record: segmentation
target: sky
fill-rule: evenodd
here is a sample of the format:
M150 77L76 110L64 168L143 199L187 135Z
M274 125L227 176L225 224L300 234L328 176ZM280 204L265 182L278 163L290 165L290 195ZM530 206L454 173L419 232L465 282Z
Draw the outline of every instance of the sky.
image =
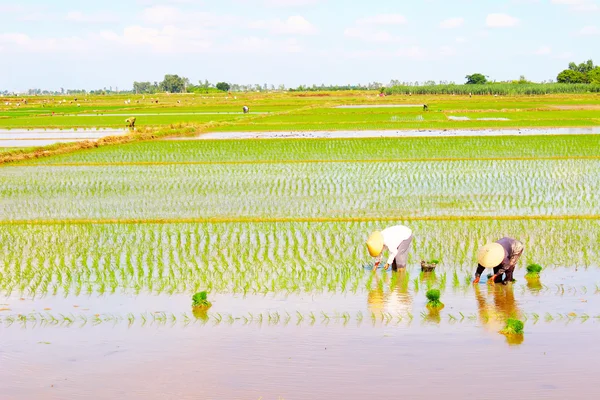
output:
M225 0L18 0L0 0L0 90L19 91L35 88L56 90L65 89L131 88L134 81L161 81L166 73L188 77L193 84L200 81L296 86L303 84L351 84L397 80L402 82L445 81L464 82L466 74L482 73L497 81L515 79L523 75L532 81L551 80L572 61L581 62L590 59L600 63L600 0Z

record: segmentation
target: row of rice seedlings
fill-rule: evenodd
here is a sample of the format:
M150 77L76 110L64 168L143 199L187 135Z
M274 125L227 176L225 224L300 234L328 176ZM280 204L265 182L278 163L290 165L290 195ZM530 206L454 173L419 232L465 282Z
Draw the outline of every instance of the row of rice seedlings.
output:
M391 160L404 160L434 158L447 158L524 157L597 156L600 139L597 135L557 135L544 137L543 141L537 136L510 136L425 138L421 137L405 138L392 138L301 140L293 140L281 139L225 141L221 140L207 141L158 141L142 142L123 145L116 148L109 147L36 160L30 162L37 164L90 163L125 163L206 162L237 162L260 161L309 160L369 160L382 158L380 150L386 148L385 157Z
M369 323L374 326L387 325L412 324L416 318L414 314L408 312L402 313L376 312L364 313L360 311L355 313L345 312L317 312L313 311L304 313L297 312L279 311L240 314L242 315L201 312L197 312L176 314L167 312L145 312L137 314L131 313L124 315L107 313L90 315L86 314L54 314L49 312L8 315L0 316L0 325L7 327L15 325L25 328L43 328L55 326L70 327L79 327L103 325L109 324L114 325L126 323L130 326L160 325L165 326L186 326L192 324L209 324L213 326L222 324L235 325L263 324L270 325L283 325L294 324L298 326L307 325L327 325L331 323L346 325L351 322L358 325ZM575 322L582 323L590 322L595 323L600 322L600 315L589 315L585 313L548 313L542 315L534 313L522 315L523 321L529 321L534 325L540 323L562 323L567 324ZM450 324L461 323L487 323L491 321L504 321L506 317L500 314L482 316L475 313L466 314L459 311L454 311L432 321L439 323L445 321ZM423 311L420 316L424 322L432 322L431 315Z
M280 164L274 165L171 165L158 168L150 166L76 167L35 167L24 171L23 167L3 168L0 172L0 191L3 199L0 210L5 220L92 218L106 219L123 218L145 219L150 218L247 217L259 219L266 217L312 218L327 217L355 218L360 217L421 216L573 215L598 215L600 200L600 160L512 160L508 161L469 161L401 163ZM411 193L411 196L380 196L380 193Z
M196 292L202 287L212 292L249 294L319 292L362 293L369 290L370 273L361 268L369 259L364 248L365 235L381 225L362 223L287 223L283 224L170 224L148 225L0 225L0 289L4 294L19 293L33 298L45 295L72 295L126 293L161 293L170 294ZM452 289L460 291L470 290L473 271L475 267L474 255L480 243L506 235L517 237L526 245L524 260L534 260L548 266L546 273L563 266L584 268L600 266L600 255L596 249L600 234L597 223L590 221L497 221L493 222L463 221L442 222L420 221L410 224L417 238L409 258L409 264L417 265L423 254L444 254L444 262L434 282L443 291L447 288L448 274L452 274ZM557 286L547 282L531 288L541 293L554 293L558 295L576 295L580 293L598 293L598 287L563 285ZM402 284L417 292L422 286L429 290L433 283L418 276ZM517 290L525 290L526 286L517 285Z

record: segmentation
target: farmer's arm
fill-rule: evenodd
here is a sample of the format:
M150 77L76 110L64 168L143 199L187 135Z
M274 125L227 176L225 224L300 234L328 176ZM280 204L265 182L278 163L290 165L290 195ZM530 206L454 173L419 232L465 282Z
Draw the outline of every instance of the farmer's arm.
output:
M375 258L375 261L373 271L376 271L380 264L381 262L382 256L381 254Z
M484 272L485 268L479 264L476 270L474 283L479 283L481 275Z

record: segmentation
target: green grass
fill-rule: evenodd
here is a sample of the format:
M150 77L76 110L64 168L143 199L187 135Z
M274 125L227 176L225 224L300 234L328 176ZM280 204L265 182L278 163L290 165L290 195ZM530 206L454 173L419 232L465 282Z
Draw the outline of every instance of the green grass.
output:
M0 128L19 128L118 127L123 126L123 118L131 114L162 114L139 116L138 124L145 126L154 126L181 123L202 123L210 121L232 121L228 125L219 127L217 131L334 130L397 129L439 129L574 126L593 126L599 124L598 109L594 109L598 99L598 94L584 94L504 97L482 96L475 97L439 95L377 97L371 92L336 92L332 93L308 93L237 94L237 99L224 96L179 95L134 96L91 96L74 101L72 97L49 97L29 98L29 104L16 107L16 100L11 101L11 106L0 105ZM420 107L408 108L387 108L339 109L333 107L351 104L428 104L431 112L423 112ZM452 115L473 118L507 118L511 121L452 121L447 118ZM201 112L214 113L234 112L240 115L176 115ZM251 114L246 116L241 115L242 105L250 105ZM257 113L269 112L277 114L256 119ZM151 103L150 97L159 99L159 104ZM97 114L120 114L115 117ZM127 100L131 100L131 104L123 104ZM53 111L57 115L49 116Z

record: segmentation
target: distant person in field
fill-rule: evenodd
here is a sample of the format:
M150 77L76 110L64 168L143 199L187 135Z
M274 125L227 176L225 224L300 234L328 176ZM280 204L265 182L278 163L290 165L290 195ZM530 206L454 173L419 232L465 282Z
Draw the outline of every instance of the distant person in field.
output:
M132 128L136 127L135 126L136 119L135 117L131 117L126 120L127 126L127 127Z
M386 248L390 254L383 269L388 270L391 265L393 271L402 268L406 268L408 254L413 238L412 230L406 226L400 225L387 228L380 232L376 231L371 234L367 241L367 246L369 254L376 259L373 270L376 271L381 262L383 252Z
M495 242L487 244L480 248L477 255L478 265L475 276L474 283L479 283L481 275L486 268L493 268L493 274L488 281L489 284L499 283L506 284L514 281L513 277L513 273L517 262L521 256L524 250L524 245L519 241L510 237L505 237Z
M249 107L247 106L243 106L243 113L245 114L249 113Z

